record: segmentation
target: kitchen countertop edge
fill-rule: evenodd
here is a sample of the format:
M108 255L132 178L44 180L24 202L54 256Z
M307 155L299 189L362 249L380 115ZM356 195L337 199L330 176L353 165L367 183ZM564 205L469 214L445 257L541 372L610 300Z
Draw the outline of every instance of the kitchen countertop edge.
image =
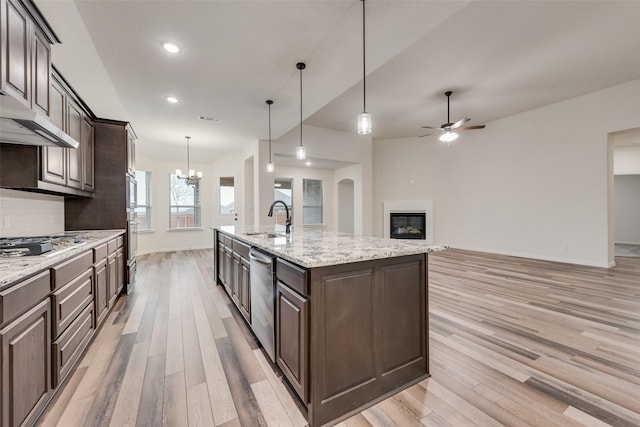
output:
M71 231L66 233L79 234L85 243L77 246L58 254L54 252L49 255L32 256L0 259L0 292L18 282L44 270L52 267L83 252L90 250L123 234L127 231L123 229L116 229L114 230L101 230Z
M265 251L306 268L324 267L365 261L433 252L447 250L449 246L429 244L423 241L396 239L390 239L368 236L361 236L338 232L329 232L313 228L293 231L290 236L276 230L271 226L256 227L218 226L210 229L218 230L235 238L249 245ZM278 238L268 238L248 235L244 233L276 233Z

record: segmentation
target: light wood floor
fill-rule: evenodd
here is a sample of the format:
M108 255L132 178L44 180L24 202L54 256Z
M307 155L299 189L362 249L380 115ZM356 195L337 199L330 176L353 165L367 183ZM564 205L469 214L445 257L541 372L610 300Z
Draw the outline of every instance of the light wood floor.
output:
M640 426L640 258L616 258L616 268L601 269L452 250L429 256L430 336L430 365L432 377L338 424L342 426L578 426ZM153 254L139 258L137 289L132 295L121 298L63 391L41 420L40 426L162 426L306 426L301 413L221 287L213 287L212 250Z

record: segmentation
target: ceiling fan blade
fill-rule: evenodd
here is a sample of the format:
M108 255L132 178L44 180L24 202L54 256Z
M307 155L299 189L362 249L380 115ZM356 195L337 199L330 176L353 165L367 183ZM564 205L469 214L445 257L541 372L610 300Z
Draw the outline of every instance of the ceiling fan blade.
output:
M464 126L457 129L461 131L465 130L480 129L482 129L486 127L486 125L485 125L473 125L469 126Z
M433 134L426 134L424 135L420 135L419 138L428 137L426 136L430 136Z
M428 129L436 129L435 127L429 126L421 126L421 128Z
M449 128L454 129L455 129L470 121L470 119L468 118L463 118L456 122Z

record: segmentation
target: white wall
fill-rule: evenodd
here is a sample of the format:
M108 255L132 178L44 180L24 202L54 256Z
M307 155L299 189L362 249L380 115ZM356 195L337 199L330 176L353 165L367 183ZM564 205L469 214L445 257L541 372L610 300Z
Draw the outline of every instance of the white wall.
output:
M615 175L615 243L637 244L640 245L640 175Z
M47 195L22 191L0 189L0 237L20 237L50 235L64 231L64 198L60 196Z
M171 161L152 159L139 154L136 159L136 169L151 172L151 232L143 232L138 234L138 254L192 249L213 248L213 234L210 228L214 223L214 188L215 180L212 165L204 163L191 163L192 168L203 172L203 177L200 184L201 196L201 228L192 230L169 230L169 216L170 197L169 186L170 174L174 172L179 161Z
M640 174L640 144L635 146L615 147L614 150L614 175L625 175Z
M430 138L374 141L374 228L377 235L382 235L382 201L387 200L433 199L434 204L435 241L460 248L609 267L613 260L613 251L609 239L610 211L608 181L614 172L609 164L610 153L608 133L638 127L640 123L640 80L632 82L519 114L487 124L487 129L462 133L459 139L449 147Z
M308 158L338 160L356 164L335 171L336 177L353 179L356 198L354 207L356 214L355 234L373 235L373 217L371 211L373 199L373 145L371 135L366 136L305 125L303 125L303 143ZM295 155L295 150L299 142L299 128L295 128L271 144L273 152L290 155ZM333 198L333 202L337 203L337 199ZM276 174L278 173L276 165Z

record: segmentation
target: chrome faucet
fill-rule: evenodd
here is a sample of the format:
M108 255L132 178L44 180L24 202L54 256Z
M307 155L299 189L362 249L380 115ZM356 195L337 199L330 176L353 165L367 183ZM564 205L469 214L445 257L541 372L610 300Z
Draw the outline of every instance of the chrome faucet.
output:
M290 234L291 223L291 219L288 207L286 203L284 201L280 200L275 200L270 207L268 214L269 218L273 216L273 209L275 205L279 203L283 205L285 207L286 213L286 229L285 231L287 235Z

